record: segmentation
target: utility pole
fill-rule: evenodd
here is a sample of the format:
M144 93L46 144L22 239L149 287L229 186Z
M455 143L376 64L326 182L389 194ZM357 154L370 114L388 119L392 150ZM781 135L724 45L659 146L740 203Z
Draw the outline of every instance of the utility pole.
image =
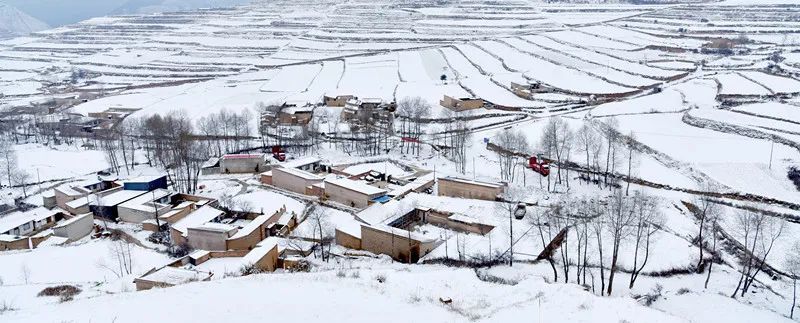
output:
M771 171L772 162L773 158L774 144L774 140L772 140L771 143L770 155L769 164L769 168Z

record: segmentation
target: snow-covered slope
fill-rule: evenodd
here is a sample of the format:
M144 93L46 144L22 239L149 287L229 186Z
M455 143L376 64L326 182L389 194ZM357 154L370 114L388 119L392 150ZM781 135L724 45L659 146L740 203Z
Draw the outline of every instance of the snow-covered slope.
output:
M171 11L188 10L200 8L210 8L229 7L246 4L250 2L249 0L129 0L110 14L123 14L144 13L167 12Z
M29 33L48 29L48 25L7 4L0 2L0 39L29 34Z

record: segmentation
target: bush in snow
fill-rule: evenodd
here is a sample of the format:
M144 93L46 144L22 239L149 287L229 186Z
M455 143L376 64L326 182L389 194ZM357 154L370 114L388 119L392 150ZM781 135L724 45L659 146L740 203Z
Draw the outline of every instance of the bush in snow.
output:
M384 283L387 279L387 277L383 274L379 274L375 276L375 279L380 283Z
M15 307L9 302L5 300L1 303L0 304L0 315L6 312L14 311L18 308Z
M485 271L486 270L475 269L475 272L478 279L482 281L492 283L505 285L509 285L513 286L518 284L520 282L517 280L504 278L492 275Z
M189 245L185 244L180 244L182 245L176 245L171 247L167 249L167 254L171 257L176 258L180 258L185 256L189 254L192 250L192 249Z
M152 243L165 245L169 246L171 242L171 239L168 231L161 231L157 232L154 232L148 236L147 240Z
M344 269L339 269L338 271L337 269L336 277L341 278L345 278L347 275Z
M650 306L658 300L662 296L663 286L657 283L653 289L652 289L650 293L642 295L634 295L633 297L639 301L646 306Z
M360 278L360 273L359 271L355 271L351 273L351 278L355 279Z
M792 181L798 190L800 190L800 170L796 167L791 167L789 170L788 174L788 178Z
M264 273L264 270L263 270L254 264L249 264L242 267L239 272L241 276L245 276L249 275L256 274Z
M686 294L690 292L690 289L683 287L685 288L681 288L677 291L677 295L682 295Z
M76 286L70 285L59 285L57 286L48 287L40 291L37 295L38 297L51 296L58 296L61 303L73 300L74 296L80 293L82 290Z

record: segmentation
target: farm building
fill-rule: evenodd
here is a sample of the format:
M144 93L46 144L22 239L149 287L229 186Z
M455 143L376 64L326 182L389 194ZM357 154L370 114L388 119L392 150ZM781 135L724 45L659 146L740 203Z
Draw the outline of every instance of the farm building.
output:
M297 193L309 195L312 190L311 186L315 184L322 183L324 179L321 177L305 171L293 168L275 167L272 171L272 185Z
M189 213L179 220L171 224L170 229L170 234L173 244L180 245L188 242L187 240L189 227L196 227L208 222L222 219L226 213L213 207L207 205L202 207L201 207L194 211Z
M394 102L388 103L379 98L366 98L362 99L352 98L346 102L341 114L342 121L360 121L365 122L386 121L390 121L396 108L396 104Z
M278 259L279 255L277 238L271 237L261 242L254 248L244 256L243 261L244 265L252 265L262 271L275 271L278 266Z
M213 251L227 250L227 240L236 234L238 230L236 227L228 224L212 222L208 222L187 228L187 243L194 248Z
M226 250L250 250L263 240L268 237L269 232L267 230L267 226L274 217L262 214L257 217L242 227L238 229L235 234L226 239Z
M349 95L339 95L334 97L326 96L323 97L323 104L329 107L344 107L347 101L353 98L355 96Z
M384 225L361 225L361 245L362 249L378 254L386 254L399 261L409 263L413 263L418 262L419 258L427 254L437 246L436 240L413 232Z
M539 82L531 82L526 84L522 84L511 82L510 86L513 93L518 96L525 99L531 99L537 93L545 93L552 92L553 89L544 85Z
M25 211L17 211L11 212L0 217L0 234L16 236L25 236L30 235L53 226L58 220L62 219L66 212L58 208L50 209L39 207Z
M89 200L87 212L91 212L96 216L114 220L118 219L118 206L123 203L148 193L147 191L129 190L121 190L104 196L94 195L87 198ZM68 205L73 206L73 202L82 202L82 200L71 201ZM83 210L83 208L79 206L78 210Z
M218 158L212 158L201 167L202 174L206 175L222 173L225 174L250 173L257 173L262 172L268 169L266 158L266 154L228 154Z
M344 178L325 180L325 191L324 195L331 200L353 207L363 208L375 202L381 202L385 199L389 199L386 195L387 191L361 182Z
M76 241L86 236L92 232L94 225L93 215L90 212L82 215L78 215L62 222L53 227L53 233L55 236L65 238L69 241Z
M145 176L136 178L129 180L123 182L123 190L140 191L150 191L158 189L166 189L168 188L166 175L158 175L156 176Z
M167 214L172 209L169 204L173 192L162 188L159 188L120 204L117 208L118 216L121 221L136 223L141 223L146 220L151 219L155 219L157 215Z
M55 206L63 209L73 214L80 214L88 212L88 202L84 204L76 203L85 207L81 212L67 205L70 202L80 199L87 200L84 198L92 194L101 195L107 195L123 188L113 181L100 181L89 181L77 184L64 184L57 187L53 190L53 197L45 196L43 200L45 206L52 205L52 199L55 198Z
M283 105L271 107L262 112L261 121L262 127L266 126L287 125L305 125L309 123L313 116L313 111L315 107L313 105L302 103L284 103Z
M494 201L505 192L506 185L502 184L490 183L450 177L438 178L438 196L444 196L477 199Z
M484 101L479 98L455 98L445 95L440 101L440 105L444 107L457 112L476 109L484 107Z
M208 281L212 277L211 273L192 270L168 266L165 266L158 269L154 268L134 280L137 291L146 290L158 287L169 287L196 281Z

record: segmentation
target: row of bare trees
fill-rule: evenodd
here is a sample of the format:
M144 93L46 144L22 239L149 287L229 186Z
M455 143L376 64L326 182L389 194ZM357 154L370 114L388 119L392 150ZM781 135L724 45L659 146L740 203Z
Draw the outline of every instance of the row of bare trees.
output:
M554 280L559 281L559 272L556 263L560 263L563 282L572 281L588 286L594 290L599 278L600 294L609 295L613 292L615 278L620 269L619 262L621 258L628 257L626 271L630 274L628 284L631 289L651 258L651 248L653 237L663 226L664 218L659 209L659 200L655 197L636 191L628 197L622 190L616 190L606 201L598 196L587 196L573 197L568 194L552 208L545 212L537 213L529 218L529 222L537 227L542 246L553 240L564 229L570 230L570 234L565 235L556 254L550 255L546 259L552 267ZM624 255L621 247L626 244L631 246ZM599 277L595 276L594 268L599 269ZM573 278L569 277L572 272L571 268L575 269Z

